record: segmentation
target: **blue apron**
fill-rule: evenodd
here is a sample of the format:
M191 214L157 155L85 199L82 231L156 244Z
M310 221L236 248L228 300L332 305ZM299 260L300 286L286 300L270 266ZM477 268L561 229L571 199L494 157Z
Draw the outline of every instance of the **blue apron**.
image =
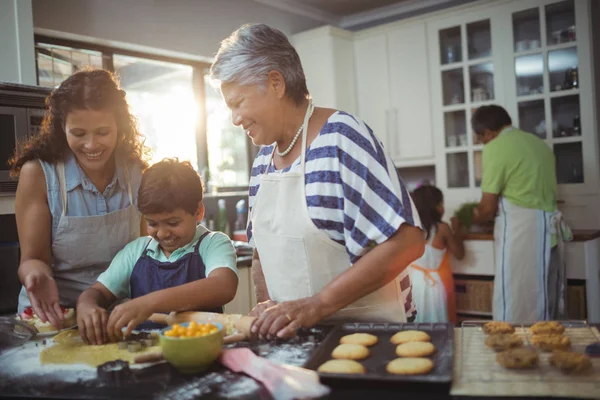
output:
M201 242L209 232L205 232L199 239L192 252L186 254L176 261L172 262L161 262L147 255L147 247L151 243L152 239L147 244L142 255L138 260L134 268L130 277L130 282L131 298L134 299L148 294L157 291L178 286L201 279L206 278L205 272L206 268L199 253L199 247ZM160 329L165 326L148 321L136 326L136 329ZM196 311L204 311L222 313L222 307L199 310Z

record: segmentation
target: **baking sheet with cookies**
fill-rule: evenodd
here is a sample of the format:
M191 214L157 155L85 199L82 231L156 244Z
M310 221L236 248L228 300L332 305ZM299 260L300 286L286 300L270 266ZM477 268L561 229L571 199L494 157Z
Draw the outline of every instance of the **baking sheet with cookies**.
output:
M539 341L536 346L535 335L530 328L538 322L510 323L514 328L514 334L522 339L522 345L517 347L533 350L538 357L537 365L529 368L517 369L506 368L499 363L497 359L498 352L491 349L489 340L490 336L484 330L485 322L475 321L463 321L461 326L460 351L457 355L460 359L460 367L458 375L461 382L513 382L517 383L536 382L563 382L600 383L600 357L588 357L592 365L584 372L564 372L551 364L552 350L545 351L540 348ZM565 332L551 334L562 335L564 341L556 341L557 350L566 350L577 353L585 353L586 346L600 341L599 333L584 321L559 321ZM571 344L566 348L562 348L565 341Z
M357 360L365 369L364 373L334 373L318 372L322 378L329 379L354 381L358 380L363 381L412 382L450 384L452 380L454 341L454 333L453 328L450 324L442 323L343 323L335 327L305 365L305 368L316 370L326 362L333 359L332 353L340 344L340 340L346 336L357 333L366 333L377 337L377 343L372 345L368 346L369 354L366 358ZM396 354L397 345L390 342L391 337L399 332L412 330L426 332L431 338L430 342L435 348L434 353L424 358L430 359L433 363L433 369L426 373L410 375L390 373L387 369L389 363L401 357Z

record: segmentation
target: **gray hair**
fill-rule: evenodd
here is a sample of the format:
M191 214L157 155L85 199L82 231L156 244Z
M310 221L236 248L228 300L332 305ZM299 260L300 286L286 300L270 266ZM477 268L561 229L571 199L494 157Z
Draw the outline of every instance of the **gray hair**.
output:
M299 104L309 95L301 62L298 54L285 35L280 31L263 24L247 24L242 26L222 41L210 70L210 76L214 83L219 84L233 82L244 85L257 84L264 88L269 72L275 70L282 74L286 85L286 95Z

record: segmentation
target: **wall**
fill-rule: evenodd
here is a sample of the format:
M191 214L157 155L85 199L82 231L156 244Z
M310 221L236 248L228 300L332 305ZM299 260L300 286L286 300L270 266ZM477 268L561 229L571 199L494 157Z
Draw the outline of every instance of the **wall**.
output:
M95 38L97 43L104 41L117 41L211 58L218 49L219 42L242 24L261 22L279 29L288 35L322 25L319 21L282 11L248 0L171 0L167 1L111 0L33 0L33 20L36 31L40 29L58 31Z
M0 81L4 81L27 84L36 84L36 73L35 69L33 35L32 6L31 0L0 0L0 53L1 57L0 66Z

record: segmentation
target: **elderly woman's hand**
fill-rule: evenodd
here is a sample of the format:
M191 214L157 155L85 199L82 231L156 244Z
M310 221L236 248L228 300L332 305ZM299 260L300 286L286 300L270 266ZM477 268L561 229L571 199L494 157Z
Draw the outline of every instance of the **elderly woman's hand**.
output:
M268 301L261 302L256 305L249 314L250 316L259 317L261 316L263 312L269 308L270 308L277 305L278 303L272 300L266 300Z
M302 327L307 328L311 327L324 318L324 307L318 296L314 296L293 301L284 302L269 308L262 312L252 327L252 334L258 333L259 338L264 338L271 339L276 337L281 338L290 338L294 336L297 329Z

